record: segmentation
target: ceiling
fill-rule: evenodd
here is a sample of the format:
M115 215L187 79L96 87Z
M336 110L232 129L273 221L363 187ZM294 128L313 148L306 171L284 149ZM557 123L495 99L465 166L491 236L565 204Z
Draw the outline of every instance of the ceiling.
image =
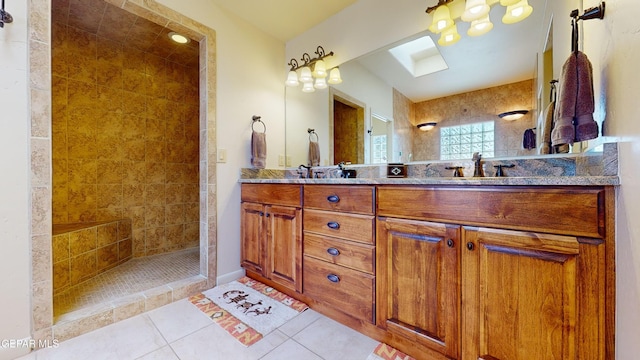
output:
M449 69L416 78L412 76L389 55L386 48L356 59L362 65L415 102L507 84L533 78L537 53L544 31L542 21L547 0L529 0L529 4L535 8L531 16L519 23L508 25L502 24L501 18L506 8L495 3L491 9L491 17L494 27L489 33L478 37L471 37L466 34L469 24L459 21L458 29L462 37L460 41L452 46L438 47ZM301 34L357 1L358 0L272 0L268 2L261 0L211 0L224 9L251 23L259 29L285 42ZM430 35L436 43L439 36L426 31L428 17L425 13L425 32L417 35ZM390 47L408 39L399 39L398 43L390 44ZM348 79L348 74L343 74L344 79ZM415 11L424 12L422 7Z
M281 41L286 42L301 34L352 4L358 0L242 0L211 0L212 2L252 24L259 29Z
M53 0L51 4L52 21L74 27L95 35L144 51L173 62L188 66L197 66L199 59L199 43L195 41L185 44L179 44L170 40L169 35L170 29L154 23L108 3L103 0Z

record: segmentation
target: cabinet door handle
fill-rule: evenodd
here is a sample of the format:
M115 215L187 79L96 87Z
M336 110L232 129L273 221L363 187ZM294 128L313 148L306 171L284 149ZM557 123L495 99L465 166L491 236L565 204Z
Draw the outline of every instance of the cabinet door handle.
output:
M328 248L327 250L327 254L328 253L333 256L337 256L341 253L340 252L338 249L334 248Z
M270 213L266 213L266 217L270 217Z
M340 228L340 224L337 222L331 221L333 222L328 222L327 225L330 229L332 229L336 230Z
M467 245L467 249L471 251L475 250L474 249L474 243L472 242L468 242Z
M327 197L327 201L328 201L332 203L337 203L341 200L340 199L338 195L331 195Z
M333 274L329 274L328 276L327 274L327 279L332 282L334 283L338 283L340 280L340 279L337 275Z
M447 246L451 248L455 247L454 246L454 241L452 239L448 239L447 242Z
M264 212L259 212L259 216L264 216Z

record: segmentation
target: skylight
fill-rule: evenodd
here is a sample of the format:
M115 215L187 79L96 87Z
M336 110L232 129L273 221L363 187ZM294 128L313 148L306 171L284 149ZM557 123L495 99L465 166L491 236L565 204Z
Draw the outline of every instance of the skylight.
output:
M448 66L438 50L432 39L428 36L425 36L389 49L389 51L396 59L414 77L419 77L439 71L448 69Z

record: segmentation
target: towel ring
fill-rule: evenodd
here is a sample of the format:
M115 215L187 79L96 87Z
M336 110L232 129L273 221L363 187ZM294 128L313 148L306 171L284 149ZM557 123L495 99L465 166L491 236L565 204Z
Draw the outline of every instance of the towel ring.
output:
M314 129L308 128L309 137L309 141L314 141L313 138L314 134L315 136L315 140L316 142L319 141L319 138L317 134Z
M262 124L263 128L263 133L266 133L266 125L262 121L260 116L258 116L254 115L252 118L253 122L251 128L252 126L252 131L256 131L254 127L256 123L257 122L261 124Z

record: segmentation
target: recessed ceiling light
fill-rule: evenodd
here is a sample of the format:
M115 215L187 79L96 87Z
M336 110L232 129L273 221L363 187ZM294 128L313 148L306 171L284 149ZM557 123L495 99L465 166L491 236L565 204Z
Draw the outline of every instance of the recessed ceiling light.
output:
M182 44L185 44L190 42L190 39L183 35L179 34L175 32L170 32L168 35L170 39L174 41L175 42Z

